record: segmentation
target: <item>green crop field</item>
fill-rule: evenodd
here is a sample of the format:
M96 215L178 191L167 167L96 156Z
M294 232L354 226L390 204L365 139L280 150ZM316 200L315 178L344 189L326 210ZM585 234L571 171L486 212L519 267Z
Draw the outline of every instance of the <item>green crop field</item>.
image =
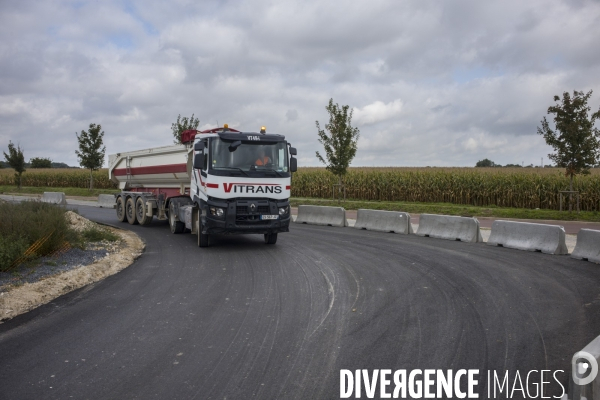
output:
M42 187L55 188L60 187L89 188L89 170L77 169L28 169L22 176L22 186L29 187ZM99 189L114 189L118 186L108 179L108 172L106 168L93 172L94 182L94 188ZM15 185L14 170L6 168L0 170L0 186Z
M559 191L568 190L569 180L564 174L564 169L552 168L457 168L360 167L350 168L345 180L347 198L353 200L446 203L490 207L534 208L557 210L559 206ZM22 185L28 187L66 188L89 188L89 171L80 169L29 169L23 175ZM333 198L333 185L337 183L337 178L323 168L310 168L304 167L293 175L292 188L292 197L303 198ZM600 211L600 169L595 168L590 175L576 177L573 188L581 193L581 211ZM108 179L107 169L94 172L94 188L115 190L116 185ZM0 169L0 186L14 185L14 171L10 169Z
M446 203L480 206L552 209L557 210L559 206L559 191L568 190L570 181L564 174L564 170L555 168L376 168L350 168L344 180L347 198L353 200ZM333 185L337 183L337 178L323 168L301 168L293 177L292 188L294 197L311 198L332 198ZM581 211L600 211L600 169L594 169L590 175L576 177L573 188L581 193Z

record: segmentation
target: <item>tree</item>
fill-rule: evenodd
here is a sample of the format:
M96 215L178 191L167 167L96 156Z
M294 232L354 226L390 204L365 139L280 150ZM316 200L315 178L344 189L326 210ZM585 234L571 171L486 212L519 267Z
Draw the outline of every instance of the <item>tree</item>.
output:
M76 135L79 142L79 151L75 151L82 167L90 170L90 190L93 190L93 171L101 168L104 162L105 152L106 148L103 145L103 139L104 133L101 129L101 125L92 124L89 125L89 129L87 132L82 130L80 135Z
M30 159L30 168L36 169L43 168L52 168L52 163L51 159L47 158L40 158L37 157Z
M24 156L22 150L19 145L15 148L14 144L9 141L8 149L10 154L3 152L6 160L10 167L15 170L15 180L17 183L19 189L21 189L21 179L22 173L26 171L25 166Z
M486 158L482 160L481 160L476 163L476 167L495 167L496 165L494 162Z
M176 123L172 123L172 132L175 139L174 142L176 144L181 144L181 136L184 131L191 129L196 130L200 122L198 118L194 119L194 113L189 119L186 117L181 118L181 116L179 113Z
M557 166L566 168L566 176L570 177L570 185L569 190L573 192L573 177L578 174L590 174L590 169L600 161L600 130L594 127L596 119L600 118L600 110L594 113L589 118L588 114L591 110L587 103L592 94L591 90L586 94L582 91L573 91L573 97L567 92L563 93L562 102L548 108L547 114L554 114L555 131L551 129L545 116L541 122L542 127L537 129L538 134L543 136L547 144L553 147L556 153L547 155L551 160L555 161ZM555 95L554 102L560 102L559 96ZM568 208L571 212L571 203Z
M341 107L337 104L333 104L333 99L330 99L328 105L325 107L329 114L329 123L324 126L328 133L321 129L318 121L316 121L316 126L318 130L319 142L324 146L325 154L325 158L317 151L316 156L322 163L326 165L326 169L338 177L338 183L342 185L342 179L357 151L357 143L359 136L359 129L351 126L352 112L347 104Z

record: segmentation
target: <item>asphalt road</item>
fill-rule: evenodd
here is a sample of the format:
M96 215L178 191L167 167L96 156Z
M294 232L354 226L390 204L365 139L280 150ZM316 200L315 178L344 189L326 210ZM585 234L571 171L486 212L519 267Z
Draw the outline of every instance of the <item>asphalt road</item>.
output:
M571 357L600 333L600 266L574 259L490 246L403 235L293 224L289 234L280 234L277 246L266 246L259 235L217 237L210 248L197 248L195 235L172 235L166 223L156 221L149 227L130 227L147 242L146 252L130 267L103 281L61 297L51 303L0 325L0 399L296 399L339 399L340 369L481 369L480 398L486 398L485 370L525 372L532 370L568 370ZM80 206L80 214L100 222L118 224L113 210ZM552 394L562 392L556 383L545 388ZM557 375L565 385L568 372Z

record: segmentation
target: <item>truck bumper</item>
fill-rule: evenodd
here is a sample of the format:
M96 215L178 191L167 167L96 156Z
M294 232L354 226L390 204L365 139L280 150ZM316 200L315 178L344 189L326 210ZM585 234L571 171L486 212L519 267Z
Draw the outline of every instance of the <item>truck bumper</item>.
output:
M218 207L224 209L224 215L220 218L214 216L208 211L204 217L203 225L203 233L208 234L269 234L283 232L289 232L289 227L291 219L291 211L288 200L247 199L225 202L209 201L207 204L208 210L212 207ZM278 215L278 219L261 219L263 215ZM279 209L282 207L287 208L288 212L283 215L279 215Z
M204 233L211 234L267 234L283 232L289 232L289 226L291 218L289 215L286 219L259 221L255 221L258 223L240 225L236 224L230 224L225 221L206 218L206 223L204 227Z

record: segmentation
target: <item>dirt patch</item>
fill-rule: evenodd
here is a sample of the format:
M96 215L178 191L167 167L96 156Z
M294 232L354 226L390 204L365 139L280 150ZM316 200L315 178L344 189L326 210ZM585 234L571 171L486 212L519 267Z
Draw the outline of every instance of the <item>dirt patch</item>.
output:
M22 286L12 287L8 291L0 293L0 321L7 320L45 304L62 295L94 282L99 281L122 270L132 264L141 254L145 246L140 237L133 232L107 227L114 233L119 236L123 242L121 246L115 246L116 252L109 252L107 256L89 265L83 266L48 277L34 283L26 283ZM67 217L74 228L80 231L85 229L94 223L72 212L67 212Z
M88 229L91 229L97 225L95 223L87 219L72 211L65 211L65 218L68 223L70 228L78 232L81 232Z

